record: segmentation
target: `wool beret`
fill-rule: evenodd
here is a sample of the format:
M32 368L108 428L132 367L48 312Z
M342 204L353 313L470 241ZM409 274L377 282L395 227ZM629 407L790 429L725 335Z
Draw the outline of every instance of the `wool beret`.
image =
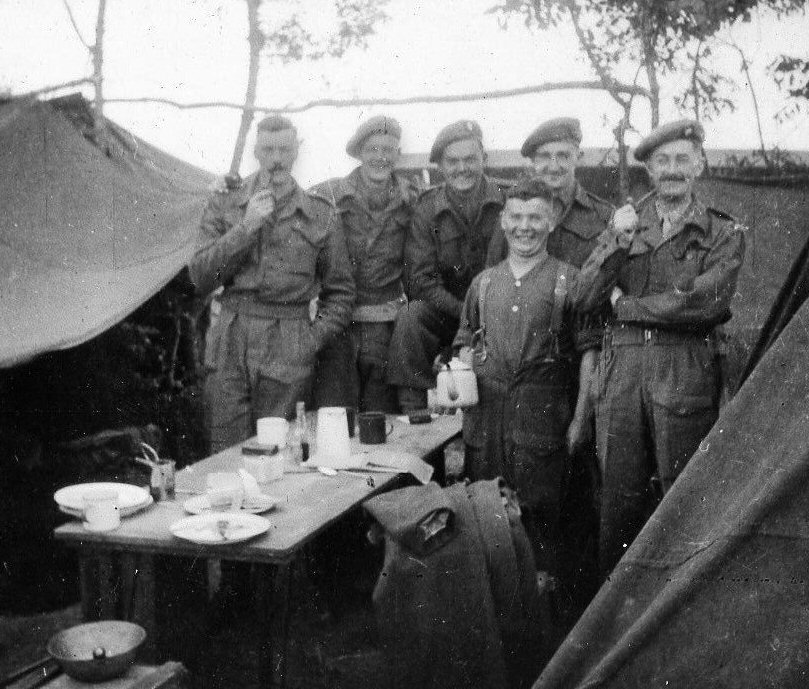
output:
M257 125L257 130L273 132L282 131L290 129L295 130L296 128L290 119L281 115L270 115L261 120Z
M540 180L532 176L524 176L518 182L507 189L505 193L505 198L509 199L530 200L536 198L541 199L553 205L554 194L550 187Z
M367 138L374 134L383 134L390 135L399 140L401 137L401 127L396 119L380 115L371 118L359 125L357 129L346 145L346 152L351 156L355 158L359 158L360 151L363 144Z
M677 140L688 140L701 145L704 140L704 128L698 121L687 119L683 119L661 125L654 129L639 143L634 152L634 157L640 162L646 161L656 148L662 144Z
M432 146L429 158L429 162L434 163L438 163L445 148L449 145L458 141L469 139L474 139L482 144L482 132L478 123L472 120L460 120L444 127L438 134Z
M527 158L531 158L538 147L546 143L565 140L572 140L577 144L581 144L582 136L581 125L579 119L568 117L560 117L547 120L538 126L525 140L521 148L521 155Z

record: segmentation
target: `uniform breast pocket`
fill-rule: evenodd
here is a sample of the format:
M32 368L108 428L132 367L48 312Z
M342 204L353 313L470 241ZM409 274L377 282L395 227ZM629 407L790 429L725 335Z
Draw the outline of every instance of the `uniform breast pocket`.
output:
M448 270L457 272L461 272L465 264L464 255L464 237L462 231L455 228L442 227L438 227L433 230L437 237L438 242L439 264L443 270Z
M321 243L317 237L309 236L303 229L293 228L288 237L283 248L287 268L290 272L311 275L315 274L317 258L321 248Z

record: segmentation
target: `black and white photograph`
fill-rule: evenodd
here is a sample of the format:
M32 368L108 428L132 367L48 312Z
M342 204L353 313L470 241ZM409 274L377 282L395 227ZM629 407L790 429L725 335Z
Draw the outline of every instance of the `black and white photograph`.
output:
M809 2L787 0L0 0L0 689L791 689L809 683Z

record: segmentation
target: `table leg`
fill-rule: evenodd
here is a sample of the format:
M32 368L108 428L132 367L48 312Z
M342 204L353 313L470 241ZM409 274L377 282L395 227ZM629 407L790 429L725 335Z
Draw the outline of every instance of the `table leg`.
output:
M150 662L156 662L160 659L158 651L159 645L159 627L157 619L157 607L156 598L158 594L156 585L155 566L155 557L148 554L142 554L134 557L133 584L133 592L131 602L131 619L142 626L147 631L147 636L141 651L141 657Z
M91 620L116 619L119 591L118 580L116 576L112 555L105 553L94 553L90 555L80 557L80 583L82 599L82 614L85 620Z
M266 632L261 642L259 658L261 657L260 682L263 686L284 688L286 684L286 677L289 646L290 618L290 600L292 592L292 563L286 563L272 567L262 567L257 570L261 580L257 590L257 606L263 619L267 620Z

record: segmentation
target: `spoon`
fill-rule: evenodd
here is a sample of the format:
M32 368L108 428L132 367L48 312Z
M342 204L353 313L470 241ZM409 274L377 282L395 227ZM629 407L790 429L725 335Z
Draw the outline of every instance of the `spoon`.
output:
M329 467L317 466L319 472L326 476L335 477L338 472L334 469Z

